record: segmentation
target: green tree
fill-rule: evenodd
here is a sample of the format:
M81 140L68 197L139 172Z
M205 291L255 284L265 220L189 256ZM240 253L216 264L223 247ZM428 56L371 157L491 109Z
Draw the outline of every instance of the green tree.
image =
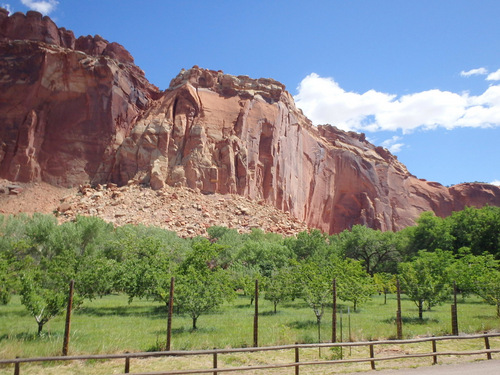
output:
M354 225L350 231L346 230L339 234L339 245L344 256L357 260L362 261L365 268L366 272L372 275L383 270L391 269L392 264L401 258L400 249L401 246L398 235L392 232L383 232L366 227L362 225Z
M370 276L364 269L361 262L350 259L336 262L336 267L335 276L338 280L338 294L339 298L345 301L349 301L353 303L354 312L360 304L363 303L370 299L375 292L375 286L373 280Z
M437 249L445 250L449 251L453 250L453 244L454 238L451 233L451 229L448 221L435 216L433 212L424 212L417 220L417 226L407 228L404 232L408 237L407 255L411 256L416 255L421 250L433 251Z
M272 302L274 307L274 313L277 314L277 305L282 302L290 300L296 296L297 292L295 286L294 274L293 270L290 266L286 266L274 271L270 277L266 281L264 298Z
M392 274L386 273L376 273L373 277L374 282L378 292L384 294L384 304L387 304L387 294L396 292L396 276Z
M410 262L401 263L399 267L399 273L402 286L404 293L418 306L419 319L423 319L424 302L429 310L437 304L442 302L448 298L451 290L448 270L454 259L451 252L438 249L434 252L430 252L423 250L419 251L417 256Z
M476 294L482 298L488 303L496 306L496 312L498 317L500 318L500 270L496 269L490 269L478 277L476 281Z
M297 265L295 278L300 284L301 296L313 311L316 318L318 337L318 342L321 342L321 322L324 312L325 306L331 302L332 298L332 282L334 275L332 263L319 258L309 258L302 261Z
M185 260L179 267L176 278L176 283L175 302L182 312L189 314L192 320L192 329L196 331L199 316L217 308L224 302L232 299L235 295L230 282L229 274L216 263L217 256L221 250L221 245L210 243L207 239L202 241L193 243L192 250L187 256Z
M38 326L38 335L41 335L43 327L48 321L62 312L66 304L66 295L65 291L52 285L51 281L44 277L43 273L36 269L29 272L25 272L21 278L21 301L28 311L35 319Z

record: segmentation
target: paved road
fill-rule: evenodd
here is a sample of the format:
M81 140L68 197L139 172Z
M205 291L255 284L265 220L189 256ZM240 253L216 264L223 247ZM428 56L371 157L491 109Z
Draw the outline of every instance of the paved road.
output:
M386 375L461 375L500 375L500 360L485 360L483 361L463 363L452 365L437 365L433 366L398 370L386 370L369 372L365 374Z

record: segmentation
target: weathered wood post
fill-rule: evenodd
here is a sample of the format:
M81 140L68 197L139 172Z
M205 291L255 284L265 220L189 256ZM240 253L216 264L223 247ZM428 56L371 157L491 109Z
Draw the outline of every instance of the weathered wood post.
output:
M332 284L333 292L333 300L332 321L332 338L331 342L334 343L336 342L337 334L337 301L336 303L337 296L336 283L336 279L333 279L333 286Z
M454 298L454 302L451 306L451 310L452 330L452 335L458 336L459 332L458 328L458 324L457 303L457 290L456 283L454 280L453 285Z
M213 361L213 368L216 369L218 368L218 359L216 349L214 346ZM213 375L217 375L218 373L218 371L214 371L213 374Z
M432 343L432 349L433 353L436 353L437 351L436 342L437 341L433 339L432 341L431 339ZM437 363L437 355L433 355L433 365L436 365Z
M257 278L255 281L255 300L254 305L255 303L254 322L253 341L253 345L254 347L258 347L258 323L259 303L259 283Z
M371 344L369 345L370 357L370 358L374 359L374 346L375 345ZM373 360L369 362L371 363L371 369L374 370L376 369L375 365L375 361Z
M73 299L74 289L74 280L71 280L69 284L69 290L66 315L65 329L63 345L62 353L63 357L68 355L70 335L71 317Z
M396 281L397 293L397 313L396 317L397 333L397 338L398 340L402 340L403 336L402 329L402 323L401 302L401 295L399 279L397 277Z
M172 322L173 311L174 295L174 290L175 278L173 277L172 276L170 285L169 306L167 322L167 336L166 347L166 351L170 351L171 349L171 344Z
M299 369L299 350L298 344L296 341L295 346L295 375L299 375L300 370Z
M489 338L488 336L484 336L485 348L487 350L491 349L490 348ZM487 359L490 360L492 359L491 353L489 351L487 354ZM486 332L485 333L486 335Z

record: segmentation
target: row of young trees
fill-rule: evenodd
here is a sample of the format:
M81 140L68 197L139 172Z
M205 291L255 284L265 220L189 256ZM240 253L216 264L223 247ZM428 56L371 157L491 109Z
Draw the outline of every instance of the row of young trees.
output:
M75 280L75 304L114 292L126 293L130 298L150 298L168 305L171 276L176 278L176 311L189 315L196 330L198 317L233 298L236 290L241 290L252 299L255 279L259 279L266 298L273 302L275 311L283 301L302 297L313 310L319 327L325 307L332 301L332 280L336 279L339 299L352 303L355 309L377 291L386 294L394 291L395 275L399 277L403 290L417 304L420 318L425 310L448 298L454 280L463 295L476 294L495 305L500 317L500 273L498 264L500 235L500 208L486 207L480 210L469 208L442 220L429 213L422 214L416 226L398 232L381 232L358 225L337 235L329 236L314 230L286 238L257 230L249 234L239 234L234 230L223 227L208 228L209 238L184 239L171 232L159 228L128 225L116 228L98 218L78 217L75 221L58 225L55 218L49 215L34 215L0 216L0 301L7 304L12 293L20 293L22 302L36 321L40 334L45 323L64 309L69 281Z

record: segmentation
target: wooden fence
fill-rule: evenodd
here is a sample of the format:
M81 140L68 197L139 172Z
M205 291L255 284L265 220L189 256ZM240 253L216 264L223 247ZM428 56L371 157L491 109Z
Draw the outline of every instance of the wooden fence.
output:
M0 365L14 365L14 375L21 375L21 363L37 363L61 361L107 360L112 359L125 359L124 374L131 374L130 369L131 360L139 358L206 355L213 357L213 368L151 372L134 372L135 375L161 375L184 374L195 374L210 373L215 374L227 372L284 368L294 368L295 374L299 375L301 366L328 365L347 363L369 363L372 369L376 369L375 362L391 360L428 357L432 357L432 364L436 364L439 356L486 355L486 359L492 359L492 353L500 353L500 348L491 349L489 338L494 337L500 337L500 333L463 336L447 336L400 340L391 340L360 342L353 342L285 345L281 346L263 347L183 351L171 351L132 353L101 355L73 356L62 356L31 358L19 358L7 360L0 360ZM273 351L282 351L291 350L295 355L295 361L290 363L258 365L239 367L218 368L218 356L222 354ZM369 357L363 358L342 359L332 360L300 361L300 349L327 348L364 347L369 348ZM381 345L414 344L424 342L431 342L431 352L398 355L381 357L375 357L374 347ZM481 350L469 351L437 351L437 342L448 340L471 340L474 339L483 339L485 348Z

